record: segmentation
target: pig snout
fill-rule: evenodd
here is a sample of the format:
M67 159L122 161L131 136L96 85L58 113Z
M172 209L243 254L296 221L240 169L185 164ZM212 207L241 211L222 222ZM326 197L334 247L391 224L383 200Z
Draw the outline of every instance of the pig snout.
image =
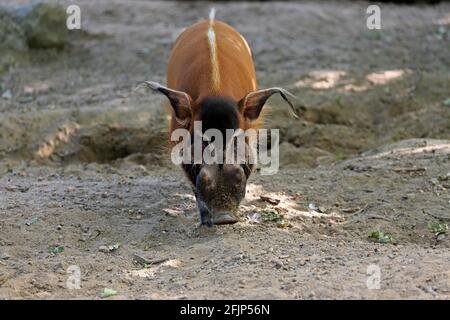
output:
M202 224L210 225L215 224L232 224L238 221L235 214L241 201L245 195L246 181L246 177L243 169L238 165L224 164L226 165L212 165L204 166L200 171L197 177L196 186L197 201L200 209Z

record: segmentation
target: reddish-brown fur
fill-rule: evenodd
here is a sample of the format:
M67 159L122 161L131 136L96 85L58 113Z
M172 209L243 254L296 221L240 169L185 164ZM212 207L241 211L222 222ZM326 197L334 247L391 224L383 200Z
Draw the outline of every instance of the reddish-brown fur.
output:
M258 127L261 120L261 113L264 105L270 96L277 93L287 102L293 115L297 117L294 106L288 97L294 96L284 89L277 87L257 90L255 70L249 46L243 37L229 25L213 19L215 10L211 10L209 21L200 22L186 29L178 38L173 47L169 61L167 76L167 87L152 81L140 82L153 90L165 95L169 100L171 112L170 137L177 128L188 129L192 135L195 127L193 121L200 121L205 125L200 133L215 129L222 133L222 139L215 137L213 142L202 141L200 148L224 140L229 129L246 129ZM232 216L245 194L246 183L255 165L249 161L242 163L206 165L195 163L191 160L181 165L193 185L201 218L201 223L206 225L232 223L238 221ZM256 135L246 137L247 144L252 147ZM222 151L226 151L224 146L235 145L226 140ZM193 145L191 139L185 141ZM249 150L248 155L257 150ZM179 142L171 140L173 145Z
M191 105L192 114L191 123L199 118L199 106L202 100L208 97L215 97L220 96L230 98L237 103L250 92L256 90L256 74L250 50L243 36L228 24L215 20L211 21L207 20L195 24L186 29L177 39L172 50L168 65L167 84L169 88L187 93L192 98ZM219 84L216 88L212 77L213 71L213 62L211 58L211 47L207 34L211 24L215 34L216 51L219 79ZM240 127L245 130L250 126L240 112ZM172 117L170 132L179 127L175 117ZM257 124L253 123L252 128Z

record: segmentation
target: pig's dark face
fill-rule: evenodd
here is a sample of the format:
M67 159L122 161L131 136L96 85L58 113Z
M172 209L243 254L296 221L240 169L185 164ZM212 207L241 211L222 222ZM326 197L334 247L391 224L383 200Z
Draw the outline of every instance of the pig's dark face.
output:
M241 201L245 197L246 183L247 179L243 169L237 165L224 164L226 165L204 165L197 176L195 189L196 193L198 206L200 210L202 223L207 225L214 224L225 224L237 222L236 212Z
M265 103L270 96L277 93L287 102L294 117L299 118L289 97L295 97L284 89L277 87L253 91L246 94L241 100L236 102L226 98L210 97L198 103L186 92L171 89L153 81L145 81L139 83L138 87L145 84L153 90L165 95L168 99L172 108L171 131L181 128L189 131L192 137L195 133L195 121L202 121L202 129L201 136L207 129L216 129L221 132L224 140L222 144L223 148L227 148L226 129L237 129L241 128L244 130L257 127L261 111ZM249 163L247 155L243 164L207 164L203 162L202 164L184 163L182 167L193 186L201 216L202 223L207 225L232 223L237 222L235 215L239 205L245 194L246 184L254 165ZM246 146L253 145L252 141Z
M236 212L245 194L247 180L251 172L251 166L247 164L229 164L225 163L213 164L193 164L183 165L183 168L191 181L193 185L197 201L198 207L200 211L202 224L210 225L215 224L227 224L237 222ZM226 129L239 129L239 115L237 105L231 101L221 98L212 98L204 101L200 106L197 121L202 121L202 134L209 129L216 129L221 132L223 139L221 144L224 150L228 142L226 139ZM207 146L209 142L203 142L203 147Z

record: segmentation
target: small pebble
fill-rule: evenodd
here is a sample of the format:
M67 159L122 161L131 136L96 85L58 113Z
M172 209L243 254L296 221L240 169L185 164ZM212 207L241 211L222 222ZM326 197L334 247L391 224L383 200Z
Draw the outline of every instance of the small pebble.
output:
M277 269L281 269L279 268L283 267L283 263L281 261L274 259L271 260L271 262L275 265L273 266Z
M7 254L5 253L0 253L0 260L7 260L11 257Z
M436 239L437 241L441 241L445 239L445 234L439 234Z
M9 89L7 90L2 94L2 98L5 99L9 100L10 99L12 98L12 94L10 90Z
M110 252L109 248L106 246L101 246L97 249L101 252L107 253Z

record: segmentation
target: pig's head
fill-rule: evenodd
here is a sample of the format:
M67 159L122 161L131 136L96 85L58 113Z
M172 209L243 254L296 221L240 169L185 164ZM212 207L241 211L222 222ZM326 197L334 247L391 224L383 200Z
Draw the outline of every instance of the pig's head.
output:
M165 95L169 100L172 111L171 132L177 129L185 129L189 131L192 154L191 161L181 165L193 187L201 217L201 223L210 226L214 224L228 224L237 222L236 213L240 203L245 196L247 181L255 166L249 159L248 155L255 150L250 150L252 143L246 138L246 155L243 162L226 161L226 147L230 145L230 135L227 139L227 129L240 130L242 131L256 127L263 107L268 98L275 93L279 93L289 105L293 114L297 117L292 104L288 98L291 94L282 88L273 88L255 91L249 93L239 101L226 97L208 97L194 101L187 93L167 88L157 83L148 81L142 83L154 90ZM213 143L216 150L222 149L223 162L213 163L202 161L196 164L193 150L198 146L193 145L200 141L202 152ZM221 141L218 140L216 135L210 140L207 134L213 130L220 133ZM201 121L201 133L197 125ZM201 135L199 139L194 139L195 135Z

